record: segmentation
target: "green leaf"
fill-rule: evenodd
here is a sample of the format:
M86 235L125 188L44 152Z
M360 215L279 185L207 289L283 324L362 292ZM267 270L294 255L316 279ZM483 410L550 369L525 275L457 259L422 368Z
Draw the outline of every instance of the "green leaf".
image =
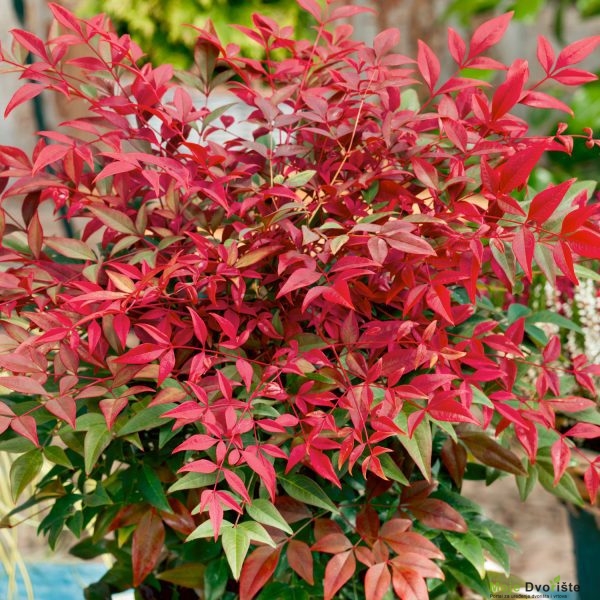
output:
M120 233L131 234L136 234L138 233L133 222L129 216L122 212L108 207L90 206L89 208L90 212L109 228Z
M71 238L55 237L48 237L44 240L46 245L61 255L72 259L96 261L97 257L89 246L80 240Z
M272 600L276 599L295 600L310 600L311 597L316 599L316 596L309 595L308 591L302 587L290 585L290 584L277 581L267 584L262 590L255 600Z
M156 577L160 580L175 584L175 585L187 588L202 588L206 566L200 563L188 563L159 573Z
M296 474L281 476L279 478L281 484L288 495L297 500L307 504L328 510L337 514L339 511L328 496L318 484L304 475Z
M10 473L10 481L13 500L16 502L20 495L25 489L37 476L40 472L43 464L43 457L41 451L36 448L25 453L15 459L11 466Z
M92 426L100 426L106 423L105 419L103 415L99 413L87 413L77 417L76 423L76 427L75 431L85 431L89 430Z
M474 566L481 580L485 577L485 559L482 546L480 541L473 533L469 532L462 534L444 532L444 536L457 551Z
M580 264L574 264L574 271L578 278L585 279L590 279L594 281L600 281L600 273L599 273Z
M580 326L575 323L571 320L561 315L549 310L544 310L535 313L525 319L527 323L548 323L556 325L561 328L571 330L580 333L584 333Z
M222 532L221 538L223 549L227 558L230 568L235 580L239 580L240 575L243 563L249 549L250 543L250 537L247 531L238 526L237 527L225 528Z
M517 476L515 479L521 501L525 501L533 490L538 480L538 471L535 465L528 464L527 469L529 473L525 476Z
M112 439L111 432L107 430L106 423L92 426L87 431L84 442L84 455L85 471L87 475L92 471L103 451L107 448Z
M19 436L0 441L0 451L10 453L16 453L21 454L36 448L35 444L29 440Z
M404 485L408 485L409 482L390 454L383 454L378 457L379 459L384 473L388 478L398 482Z
M490 598L490 593L489 586L485 580L481 578L473 566L465 559L455 559L442 565L443 570L448 572L460 583L479 594L485 598Z
M229 571L225 557L209 563L205 572L204 579L204 594L205 600L221 600L225 591L229 578Z
M531 314L531 310L528 306L516 303L512 303L509 307L506 314L509 325L518 320L520 317L526 317Z
M145 463L141 469L138 483L140 491L145 500L160 510L171 513L173 512L169 504L161 482L157 474Z
M481 538L480 541L484 549L488 551L492 559L496 561L503 571L508 576L510 573L510 561L508 553L505 546L498 540L494 538Z
M556 486L553 485L554 481L554 469L550 458L545 456L539 456L544 451L548 451L549 455L549 449L544 448L539 452L536 462L539 480L542 486L548 491L554 495L570 503L580 506L584 505L582 498L572 477L568 472L564 474Z
M160 416L178 405L172 403L165 404L143 408L118 430L117 435L120 437L140 431L152 429L162 425L166 425L169 421Z
M256 542L263 543L275 548L276 544L265 528L259 523L255 521L246 521L239 524L238 526L246 531L251 541Z
M72 469L74 467L63 449L57 446L48 446L43 448L43 453L47 460L55 464L68 468Z
M208 474L189 472L182 477L168 488L168 493L171 494L177 491L192 489L198 489L215 483L217 479L217 473L212 473Z
M293 188L302 186L309 182L314 176L316 174L316 170L306 170L297 173L287 178L285 182L285 185Z
M397 437L417 466L427 481L431 480L432 437L430 422L425 418L417 427L413 433L412 437L405 435L398 435ZM400 412L394 420L399 427L405 431L408 429L407 420L407 414Z
M293 534L293 531L275 506L268 500L259 498L254 500L246 507L246 511L249 516L256 521L265 525L271 526L281 530L289 534Z
M214 538L214 531L212 522L210 520L206 520L197 527L186 539L186 541L191 541L195 539L204 538ZM233 527L233 523L230 522L224 519L221 524L221 534L226 529Z

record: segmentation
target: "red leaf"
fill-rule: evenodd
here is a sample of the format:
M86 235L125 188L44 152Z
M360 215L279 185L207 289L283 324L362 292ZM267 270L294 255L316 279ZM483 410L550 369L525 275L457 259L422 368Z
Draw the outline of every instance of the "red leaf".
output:
M576 64L580 62L590 55L600 43L600 35L595 35L574 42L565 47L560 53L556 62L556 69Z
M388 28L376 35L374 39L373 46L377 57L381 57L397 46L400 40L400 31L396 28Z
M133 587L138 587L154 569L158 562L159 557L164 547L165 535L165 529L162 520L154 510L150 510L143 515L136 528L133 534L132 549Z
M527 220L532 220L541 225L545 223L553 214L560 204L569 188L570 188L574 180L568 180L557 185L548 188L539 193L532 199L527 216Z
M426 298L427 304L431 309L450 323L454 325L454 320L452 312L451 301L451 295L448 289L442 285L437 284L430 287L427 293Z
M57 398L51 398L43 405L50 413L66 422L74 429L76 425L76 404L74 398L70 396L61 396Z
M30 357L23 354L12 353L7 355L0 356L0 367L9 371L20 373L37 373L42 372L42 369L32 361Z
M158 358L164 354L166 348L150 343L142 343L115 359L115 362L125 364L133 364L140 365L147 364Z
M563 241L561 241L552 247L552 253L557 265L565 276L569 278L574 284L579 284L578 279L574 269L574 263L571 250L568 244Z
M512 11L489 20L480 25L475 31L471 39L469 53L469 59L483 52L492 46L498 43L503 36L508 26L513 15Z
M48 57L47 51L43 41L33 34L27 31L16 29L12 29L11 34L16 41L30 52L38 57L47 59Z
M535 247L535 239L533 233L527 227L523 226L515 234L512 241L512 247L515 257L522 268L528 280L531 281L532 277L532 264Z
M19 435L29 440L38 447L39 445L36 421L32 416L26 415L22 415L12 419L10 426L13 431Z
M551 43L545 37L540 35L538 38L537 51L537 58L545 73L549 74L552 69L555 60L555 56L553 48Z
M198 340L201 344L205 344L207 339L208 331L206 325L197 312L188 306L187 308L190 315L192 319L194 334Z
M181 467L180 472L193 472L202 473L206 474L215 472L219 466L212 461L207 459L198 459Z
M386 563L378 563L369 567L365 576L365 600L382 600L390 587L392 578Z
M65 8L57 4L53 3L49 3L48 6L53 14L54 18L67 29L72 29L77 32L81 31L78 20L74 16L74 15Z
M108 429L111 430L119 414L125 409L128 404L128 398L107 398L100 400L99 405L101 411L105 419Z
M402 600L429 600L429 596L426 584L423 578L413 571L395 568L392 568L392 582L395 593Z
M577 396L569 396L561 398L555 398L544 401L553 407L557 412L578 412L595 407L597 403L593 400Z
M190 450L199 451L207 450L216 444L218 440L206 434L195 434L188 438L174 449L173 452L186 451Z
M299 288L303 287L307 287L319 280L322 276L312 269L306 268L300 268L292 273L292 274L286 282L280 289L276 297L276 299Z
M499 169L500 173L499 184L499 191L503 192L507 194L520 187L526 183L534 167L538 164L541 157L547 148L542 144L532 144L525 150L521 152L517 152L506 161Z
M425 558L443 559L444 555L434 543L415 532L408 531L391 538L388 536L382 539L399 555L410 553L418 554Z
M328 23L335 20L351 18L359 14L368 13L372 13L375 11L367 7L359 6L340 6L334 9L331 15L327 20L326 23Z
M587 439L595 439L600 437L600 426L594 424L588 423L577 423L566 432L565 435L571 437L575 437Z
M243 480L234 472L228 469L222 469L225 479L233 492L234 492L241 496L243 500L249 503L251 501L247 490Z
M332 600L335 595L354 574L356 567L356 562L352 549L336 555L331 558L327 564L325 571L324 584L324 600Z
M447 503L438 499L428 498L417 503L410 505L410 509L417 519L427 526L435 529L439 529L464 533L467 531L467 526L462 516L453 508Z
M589 82L596 81L597 76L592 73L581 69L566 68L559 71L552 76L554 80L564 85L574 86L578 86Z
M572 250L579 255L586 258L600 258L600 234L586 227L582 227L568 236L567 241Z
M406 571L411 571L419 574L419 576L426 578L432 578L445 579L442 570L432 561L418 553L412 552L410 550L401 553L390 561L393 566Z
M39 382L31 378L23 376L9 376L5 377L0 377L0 385L14 391L24 394L48 396L47 392Z
M560 110L569 114L572 116L574 114L571 108L563 102L550 95L543 92L535 91L529 91L520 99L520 103L529 106L537 108Z
M42 148L37 157L32 168L32 173L35 174L50 164L62 159L72 147L55 144L51 144Z
M506 81L499 86L493 96L491 113L494 120L496 120L508 113L519 100L524 86L529 76L528 62L522 59L517 59L511 66L507 74Z
M418 46L417 65L422 76L431 91L434 89L439 77L441 68L439 59L426 43L419 39L418 42Z
M311 551L315 551L333 554L338 554L347 550L353 547L352 542L342 533L331 533L322 537L311 547Z
M464 60L466 49L466 45L464 41L460 35L452 28L448 28L448 45L449 51L452 57L457 64L457 65L462 66Z
M292 538L287 545L287 559L290 566L296 573L310 585L314 585L313 562L313 558L312 553L308 545L304 542Z
M280 548L272 548L268 546L264 546L255 549L245 560L241 571L239 585L239 596L240 600L251 600L264 586L272 576L277 566L281 550Z
M161 385L171 374L175 366L176 360L175 355L173 349L168 349L161 358L159 362L159 369L157 381L158 385Z
M178 500L174 498L169 498L168 501L173 512L162 511L158 511L164 523L173 530L187 536L195 530L196 526L194 518L186 506Z
M313 16L318 23L320 23L322 19L322 10L320 6L316 0L298 0L298 4L305 10Z
M553 485L556 486L559 482L567 468L569 463L571 454L570 449L563 436L561 436L551 445L551 457L554 470L554 480Z
M5 110L4 116L6 119L14 109L25 102L39 95L46 87L42 84L28 83L17 90L12 97Z
M598 491L600 484L600 478L598 474L596 464L590 464L590 465L584 474L584 482L586 486L590 499L591 504L595 504L597 499Z

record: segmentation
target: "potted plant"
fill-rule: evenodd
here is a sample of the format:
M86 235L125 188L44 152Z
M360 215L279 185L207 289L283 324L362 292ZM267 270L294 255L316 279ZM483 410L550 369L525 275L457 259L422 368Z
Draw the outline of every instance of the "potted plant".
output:
M530 83L527 63L519 59L507 68L486 55L509 25L510 13L485 22L467 42L451 29L447 38L457 73L442 81L437 56L422 42L416 61L394 53L397 31L380 32L371 48L351 39L351 27L333 24L364 9L351 6L331 7L304 0L299 4L317 20L316 42L294 41L291 30L257 14L246 34L264 49L264 60L240 57L235 46L223 47L210 27L197 33L194 73L176 73L167 65L141 64L142 52L127 36L118 37L103 16L81 21L59 5L50 5L57 25L48 43L24 31L14 31L14 48L2 50L3 63L26 79L6 111L46 90L85 104L88 113L41 137L31 157L9 146L0 147L3 228L0 278L2 315L0 449L15 454L10 476L17 512L44 510L40 530L52 547L66 528L82 539L71 550L82 559L112 554L115 565L85 593L90 600L134 587L138 598L454 598L468 588L485 595L490 588L483 560L490 555L508 572L509 533L481 515L478 506L460 494L462 479L513 474L524 489L539 480L560 495L577 496L567 469L577 438L597 437L594 378L599 368L582 360L561 366L561 338L546 335L538 323L559 317L523 315L531 280L541 275L551 283L578 282L579 261L600 257L598 209L571 179L536 191L526 185L546 152L570 152L575 139L562 129L548 138L529 134L526 122L510 112L517 106L570 110L541 89L547 81L579 86L595 77L575 66L600 43L600 36L573 43L558 53L541 37L537 55L545 77ZM49 235L42 213L50 206L78 224L74 239ZM235 97L252 132L245 136L227 104L213 110L207 103L215 92ZM463 73L495 69L502 80L495 88ZM599 465L594 460L586 465L587 492L596 498ZM564 393L569 380L586 381L580 394ZM568 414L575 423L563 432L555 415ZM38 491L30 498L19 498L32 481Z

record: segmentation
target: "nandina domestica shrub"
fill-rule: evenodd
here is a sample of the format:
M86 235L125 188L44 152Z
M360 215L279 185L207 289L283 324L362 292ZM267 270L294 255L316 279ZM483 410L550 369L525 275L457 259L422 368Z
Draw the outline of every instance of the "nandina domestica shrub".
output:
M174 74L170 66L139 65L143 53L126 37L115 36L104 16L80 21L61 6L51 5L56 24L47 44L26 31L13 31L13 50L2 49L3 63L26 80L6 111L47 90L85 105L87 114L43 133L31 157L14 147L0 146L2 192L1 353L0 449L17 454L10 475L15 500L32 481L37 492L13 511L43 510L39 529L53 546L66 528L82 539L71 551L83 558L112 554L116 564L85 593L94 600L134 586L141 598L403 598L447 597L469 587L484 595L489 589L483 558L490 556L508 571L507 534L460 494L463 477L493 480L501 474L513 474L524 497L537 481L572 502L581 502L567 469L581 439L598 437L595 378L600 367L562 351L560 335L548 336L540 324L577 327L561 314L528 310L528 292L534 280L576 287L582 261L600 258L599 211L588 186L569 180L535 191L527 183L546 152L570 152L575 140L562 128L549 138L530 135L526 121L510 112L518 106L570 111L543 90L545 84L581 85L595 77L576 67L600 42L600 36L577 41L556 54L546 38L537 43L543 79L530 82L528 64L522 59L507 67L486 55L510 24L508 13L482 24L468 41L450 29L447 43L457 71L444 81L437 56L421 42L416 61L394 53L398 32L380 32L372 47L351 40L351 27L332 23L363 9L320 7L312 0L299 3L319 21L316 42L294 41L291 31L260 15L245 33L264 48L264 61L242 58L234 46L223 47L210 27L198 34L195 72ZM77 224L74 240L48 234L41 213L49 205ZM591 501L597 496L600 462L587 457L585 480ZM461 73L495 69L500 82L495 88ZM210 109L208 101L217 93L223 106Z

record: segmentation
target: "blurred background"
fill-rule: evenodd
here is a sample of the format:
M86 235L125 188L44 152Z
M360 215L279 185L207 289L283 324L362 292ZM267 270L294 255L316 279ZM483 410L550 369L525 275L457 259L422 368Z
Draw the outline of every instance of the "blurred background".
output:
M424 40L441 56L446 56L446 26L451 25L467 35L483 20L509 10L515 10L515 21L493 56L506 64L518 57L527 58L535 75L537 35L544 34L558 48L588 35L600 34L600 0L356 0L339 4L360 4L374 9L373 14L361 15L351 20L356 38L370 42L379 31L391 27L399 28L402 35L398 51L415 57L418 38ZM119 33L130 33L153 63L171 62L179 69L191 68L193 60L194 30L184 23L203 26L210 17L223 41L239 44L246 55L256 56L258 50L228 23L250 25L252 13L257 11L276 19L278 23L294 25L298 37L311 37L311 19L290 0L62 0L63 4L83 17L100 12L108 13ZM559 575L562 582L578 582L567 506L539 486L525 504L521 502L513 478L507 478L488 489L480 483L466 482L465 494L483 505L486 514L511 528L521 549L512 552L512 572L527 581L545 583ZM27 572L36 586L36 600L55 597L57 590L65 600L82 598L81 588L104 571L101 564L75 570L67 553L69 540L62 541L56 554L48 555L45 545L36 542L36 520L34 515L22 528L0 528L0 600L33 598ZM70 116L76 107L58 103L56 97L43 95L17 108L6 120L0 119L0 144L17 145L29 152L36 143L35 132L40 129L51 129ZM570 119L564 114L550 111L530 124L539 131L553 132L560 121L568 122L571 133L579 133L585 125L600 131L600 84L594 83L576 91L568 100L577 115ZM0 41L3 47L10 47L10 28L25 28L45 39L51 22L46 0L0 0ZM554 158L535 175L541 183L576 177L597 181L600 168L597 149L588 151L582 143L575 147L573 158ZM8 478L11 455L0 448L0 520L12 507ZM1 112L20 83L11 74L3 74L0 89L0 108ZM600 73L600 56L597 51L583 67ZM39 565L49 562L55 570L39 569ZM584 527L598 530L593 519ZM590 558L580 554L579 563ZM449 74L450 61L446 61L445 68Z

